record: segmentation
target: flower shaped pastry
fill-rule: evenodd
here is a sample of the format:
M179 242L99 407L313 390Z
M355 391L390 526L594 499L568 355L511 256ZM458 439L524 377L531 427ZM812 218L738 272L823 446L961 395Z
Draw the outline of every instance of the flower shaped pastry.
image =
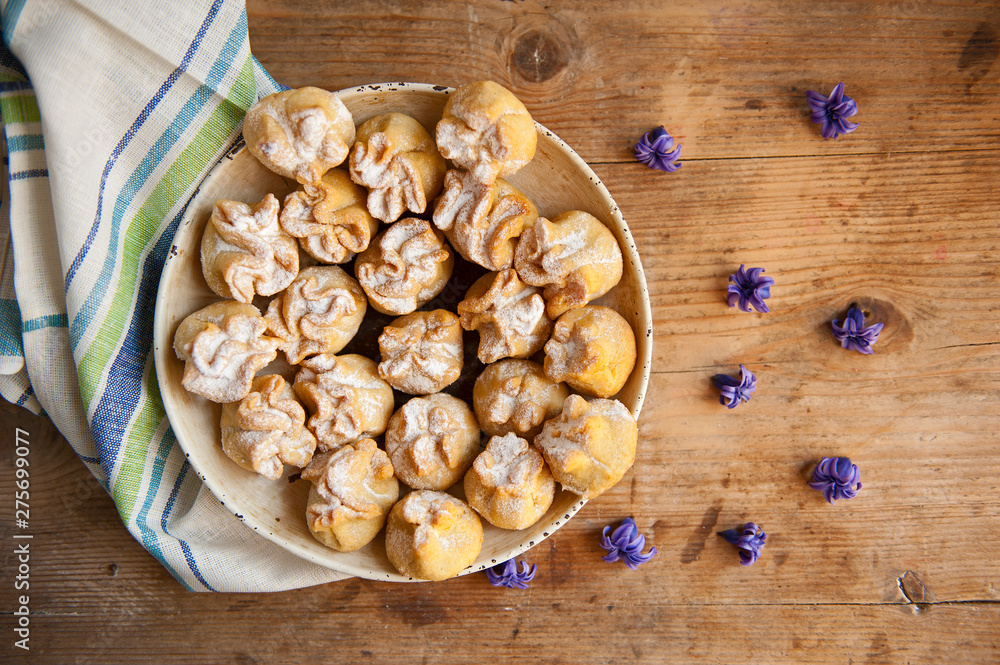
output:
M280 228L278 221L279 202L272 194L267 194L265 198L253 208L242 202L223 200L216 203L202 237L201 250L202 272L209 287L218 295L249 304L255 295L272 295L286 288L299 271L298 248L296 240Z
M555 479L566 489L588 499L596 497L617 483L634 463L638 434L636 422L629 410L618 400L594 399L589 402L579 395L572 394L566 399L560 415L545 422L541 433L535 437L534 444L539 448Z
M351 152L349 161L351 178L357 183L370 189L367 202L369 213L383 222L394 222L407 211L419 214L425 211L429 202L441 191L446 165L429 134L417 120L400 113L389 113L369 119L358 129L356 142Z
M441 233L423 219L408 218L399 221L377 236L369 248L360 254L355 265L356 276L374 308L381 313L399 315L410 313L429 301L442 291L451 275L454 264L454 257Z
M443 580L457 575L472 564L481 551L483 539L483 528L478 516L466 503L444 492L428 490L418 490L409 493L392 508L386 528L385 546L388 559L400 573L424 580Z
M865 317L863 312L855 307L850 307L846 317L841 325L839 320L833 320L832 329L834 335L841 343L843 348L855 350L863 354L873 354L872 346L877 342L884 325L882 322L865 327Z
M285 291L270 302L265 318L268 326L268 333L282 341L280 348L285 354L290 364L299 364L305 357L322 353L337 353L353 338L360 326L367 308L367 299L359 284L338 266L316 266L303 269Z
M488 273L475 282L469 289L457 308L462 327L466 330L477 330L480 335L478 357L485 365L505 357L526 358L541 349L550 334L553 325L545 310L545 304L539 289L528 286L521 281L514 270L508 269L495 273Z
M537 571L537 564L530 565L522 560L520 571L518 569L518 561L514 558L486 570L485 573L491 585L495 587L502 587L522 589L527 589L530 583L534 578Z
M394 399L391 386L379 377L374 362L362 356L350 354L340 356L322 354L304 360L293 384L294 391L311 413L307 426L317 438L319 451L324 452L367 437L377 436L385 431L394 406Z
M315 87L306 87L271 94L257 102L248 110L244 123L243 134L248 149L265 167L286 178L294 179L301 183L318 184L323 174L344 161L355 138L355 126L351 114L335 94Z
M681 168L682 164L678 162L681 152L681 146L674 147L674 140L662 125L650 132L644 134L634 148L634 154L637 161L651 168L667 172L673 172Z
M218 403L237 402L248 395L255 373L276 358L279 340L265 335L266 325L259 311L251 305L223 300L187 316L178 327L174 337L174 349L178 358L186 363L181 383L186 390Z
M742 532L735 530L728 530L717 533L728 542L739 548L739 554L741 561L741 565L750 566L759 558L767 537L763 530L754 523L748 522Z
M464 359L462 331L457 315L446 310L440 309L429 312L419 311L400 317L384 328L383 332L378 339L382 361L378 367L379 375L396 389L409 394L424 395L438 392L458 379L461 373Z
M633 519L629 516L619 524L609 537L608 533L612 528L608 526L604 527L602 534L601 546L609 552L602 559L610 563L620 560L630 569L635 570L642 564L651 560L657 553L656 547L651 547L649 551L645 553L641 552L645 546L645 536L640 533Z
M290 385L279 375L266 375L253 378L250 393L240 401L222 405L221 438L223 450L228 457L244 468L272 480L280 479L285 464L300 468L309 464L316 446L316 438L304 427L305 411L295 397Z
M582 306L606 293L620 281L623 273L623 258L621 250L613 234L600 220L583 211L572 211L561 214L551 221L543 217L537 219L533 226L524 230L516 249L514 264L518 274L527 284L545 288L544 295L549 316L554 319L570 309Z
M306 523L314 537L328 547L343 552L355 551L372 541L384 525L390 510L398 498L399 486L388 458L372 439L367 438L345 445L335 451L318 454L302 472L301 477L312 482L306 509Z
M853 464L849 458L824 458L816 466L813 473L813 481L809 483L810 487L822 492L827 502L832 504L836 499L850 499L856 496L857 491L861 489L860 472L856 464Z
M524 105L509 91L493 81L481 81L459 87L451 94L436 128L437 145L442 155L470 173L480 182L489 183L497 178L511 175L530 161L534 156L537 140L534 122Z
M756 268L746 269L742 263L737 272L729 276L729 282L727 300L730 307L738 306L741 311L749 312L751 307L762 313L768 313L769 309L764 300L770 298L770 289L774 282L772 278L763 276L764 268Z
M393 464L397 478L415 489L445 490L459 480L473 463L479 451L480 431L473 412L464 401L444 393L435 394L411 399L393 415L386 430L385 448Z
M445 233L452 245L465 259L494 271L511 267L518 238L525 227L531 226L538 217L537 209L524 194L502 179L489 183L481 183L468 172L450 169L445 176L445 189L435 206L433 223Z
M477 456L469 472L465 474L464 485L467 500L479 515L495 526L506 529L525 529L536 523L551 506L555 492L555 482L539 451L525 440L514 434L508 434L502 437L494 437L489 440L485 450Z
M554 381L545 376L542 366L529 360L519 359L505 359L488 365L476 381L473 390L473 404L477 419L483 431L490 437L513 433L531 441L541 431L543 422L557 415L560 411L569 391L565 384Z
M718 374L712 377L713 384L721 391L720 402L732 410L742 402L748 402L756 388L756 377L751 371L740 365L741 378L738 380L728 375Z
M544 371L546 376L553 381L566 383L577 392L599 397L609 397L618 393L627 381L635 365L637 355L635 335L628 322L614 310L603 306L586 305L566 312L556 321L551 338L545 345Z
M378 228L378 221L367 211L365 190L352 182L348 174L341 169L332 169L323 175L319 183L315 185L304 184L301 189L286 196L279 218L280 227L290 235L297 238L302 248L317 261L327 264L340 264L350 261L355 255L368 247Z
M806 91L807 102L812 112L811 119L814 123L822 124L822 135L824 139L836 139L839 134L846 134L856 130L859 124L846 120L857 114L858 110L856 101L844 93L844 82L839 82L828 97L814 91Z

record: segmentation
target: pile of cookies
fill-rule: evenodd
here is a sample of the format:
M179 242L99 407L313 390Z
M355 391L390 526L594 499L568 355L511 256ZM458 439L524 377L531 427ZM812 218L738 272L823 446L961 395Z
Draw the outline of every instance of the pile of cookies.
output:
M485 80L458 88L450 96L433 136L416 120L399 112L379 115L358 126L337 95L313 87L266 96L248 111L243 129L248 150L267 168L299 186L281 202L271 193L258 202L217 201L201 241L201 267L207 285L223 299L186 317L175 331L174 351L185 364L181 385L190 392L222 404L221 443L225 455L245 469L276 481L292 466L311 484L306 510L307 526L319 542L344 553L364 547L385 528L385 553L402 575L435 581L454 576L475 562L483 543L482 519L501 529L526 529L542 518L553 502L557 484L585 498L593 498L618 482L634 462L638 426L628 409L615 399L636 364L636 340L629 323L611 308L588 304L614 287L622 277L623 255L613 234L592 214L572 210L546 220L523 192L504 180L534 158L537 128L524 105L502 86ZM457 254L488 271L468 288L456 309L421 309L442 292L452 275ZM471 404L443 391L457 381L465 366L463 331L478 331L477 357L486 367L475 381ZM377 338L381 362L343 351L360 329L369 308L393 318ZM257 374L281 353L296 370L291 382L278 373ZM394 390L411 397L397 408Z

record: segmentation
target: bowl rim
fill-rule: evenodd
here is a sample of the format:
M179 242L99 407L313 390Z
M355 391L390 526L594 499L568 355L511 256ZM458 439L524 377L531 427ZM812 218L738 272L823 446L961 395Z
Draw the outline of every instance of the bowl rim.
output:
M626 245L621 249L629 255L641 297L636 300L638 318L647 322L646 331L633 330L636 336L645 335L646 341L636 362L640 372L638 388L634 403L629 409L637 421L645 399L650 377L653 339L651 309L646 279L635 241L617 203L599 177L575 150L553 132L535 120L536 130L550 139L591 182L602 198L610 202L609 212ZM222 486L199 468L199 463L186 449L180 435L174 437L196 474L222 506L255 532L292 554L320 566L346 575L375 580L402 582L424 581L400 574L392 575L346 562L333 563L279 535L252 517L250 511L244 511ZM169 355L172 345L169 340L157 339L157 332L163 327L170 280L163 278L175 263L173 250L168 255L161 272L154 308L154 337L153 352L158 386L161 396L169 394L166 369L160 366L162 355ZM551 518L543 535L527 542L523 541L508 549L490 563L469 566L456 576L461 576L481 571L520 555L550 537L589 501L578 497L564 512ZM412 91L448 95L456 88L426 83L395 82L366 84L332 91L339 97L382 92ZM231 160L226 158L246 149L241 134L236 142L203 177L190 200L197 198L203 184L225 169ZM168 422L184 415L176 411L177 405L168 399L162 399ZM191 221L186 210L174 236Z

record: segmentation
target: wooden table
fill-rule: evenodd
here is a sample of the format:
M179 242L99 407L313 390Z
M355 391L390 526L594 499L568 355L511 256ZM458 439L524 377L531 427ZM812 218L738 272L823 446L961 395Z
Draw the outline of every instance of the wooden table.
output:
M358 580L269 595L189 594L125 531L110 500L49 423L5 404L0 417L5 441L20 426L33 438L32 557L32 652L3 662L70 663L622 663L985 663L1000 660L1000 278L1000 63L1000 7L994 2L687 2L503 1L447 2L253 0L247 3L252 51L283 84L337 89L369 82L416 81L454 85L491 78L514 90L534 115L591 163L623 210L643 257L656 324L653 375L641 419L639 456L629 476L525 557L539 567L529 591L494 589L481 574L435 584L399 585ZM637 571L601 562L600 529L631 514L660 554ZM856 133L823 141L804 101L807 89L827 93L841 80L860 106ZM823 456L848 456L860 465L864 487L856 499L829 505L805 484L814 463ZM770 314L743 313L725 306L726 277L742 264L764 267L775 280ZM629 149L644 132L663 124L683 147L683 169L666 175L634 163ZM871 357L841 349L829 328L855 302L886 326ZM709 377L744 363L760 380L752 401L732 411L720 406ZM755 520L769 535L761 560L748 568L715 532ZM3 553L5 595L12 586L13 554ZM4 446L3 477L9 487L12 448ZM12 606L3 606L9 644Z

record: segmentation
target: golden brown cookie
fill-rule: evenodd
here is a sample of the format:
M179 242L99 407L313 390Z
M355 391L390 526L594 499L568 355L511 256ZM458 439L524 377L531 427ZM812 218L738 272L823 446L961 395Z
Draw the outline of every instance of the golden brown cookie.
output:
M618 393L625 384L635 365L637 353L635 336L628 322L614 310L601 306L588 305L567 311L556 321L551 338L545 345L544 371L546 376L554 381L564 381L576 391L598 397L610 397Z
M534 443L540 450L553 475L563 488L588 499L596 497L617 483L634 463L637 440L637 425L629 410L617 400L595 399L589 402L579 395L572 394L567 398L559 415L544 424L542 432L534 438Z
M538 210L523 193L502 179L489 183L481 183L467 171L449 170L445 176L445 188L435 205L433 221L438 228L444 231L451 244L465 259L494 271L511 268L518 237L526 226L531 226L538 217Z
M355 273L373 308L384 314L400 315L410 313L432 299L444 289L451 275L454 264L454 257L442 234L423 219L407 218L397 222L378 235L369 247L357 257Z
M266 324L260 313L254 306L230 300L214 303L186 317L178 327L174 337L173 347L178 358L186 363L181 384L187 390L218 403L237 402L248 395L255 373L276 358L279 340L265 335Z
M386 430L385 447L393 464L397 478L414 489L444 490L456 483L470 467L480 450L480 429L472 411L464 401L444 393L438 393L411 399L392 416Z
M457 575L474 562L482 549L483 529L478 516L466 503L446 493L428 490L418 490L408 494L393 507L387 522L385 541L386 554L393 565L401 574L424 580L443 580Z
M378 339L382 361L378 367L379 375L399 391L414 395L425 395L438 392L457 380L461 374L464 357L462 330L457 315L442 309L430 311L417 311L396 319L386 326Z
M581 306L606 293L620 281L623 273L623 259L621 250L613 234L596 217L581 211L569 211L551 220L541 217L521 235L515 254L514 264L519 276L528 284L545 288L544 294L549 316L554 319L570 309Z
M488 364L505 357L526 358L543 347L551 331L553 323L546 313L540 289L529 286L520 280L514 270L508 269L498 272L488 273L476 281L469 289L457 308L463 330L478 330L480 337L478 357L483 363Z
M464 485L467 501L482 517L495 526L506 529L525 529L536 523L551 506L555 492L555 482L539 451L526 440L512 433L504 436L491 438L486 448L476 459L472 467L465 476Z
M537 138L535 125L525 106L509 91L493 81L481 81L459 87L451 94L436 128L437 147L444 157L453 161L457 166L471 172L480 182L491 182L497 178L513 174L533 158L536 148Z
M228 457L244 468L272 480L280 479L285 465L301 468L309 464L316 446L316 439L304 426L305 412L288 383L279 375L266 375L253 378L250 393L240 401L222 405L221 436L223 450Z
M268 169L284 177L294 179L301 183L318 184L323 174L344 161L355 138L355 126L351 114L335 94L315 87L305 87L270 94L251 106L244 121L243 134L248 149Z
M201 245L201 263L203 275L209 287L220 296L249 304L255 295L272 295L287 287L299 270L298 244L295 239L282 230L278 222L279 203L272 194L267 194L263 200L253 207L241 202L222 200L216 203L209 221L205 228Z
M319 451L324 452L361 439L376 436L384 432L393 410L394 400L391 386L378 376L375 363L361 355L347 354L340 356L322 354L304 360L293 384L293 389L311 414L307 426L317 438Z
M367 299L359 284L339 266L315 266L302 270L287 289L270 302L265 318L268 326L268 333L282 341L280 349L285 353L289 363L298 364L307 356L325 353L336 354L355 336L367 309Z
M372 541L384 525L390 510L398 498L399 486L388 458L372 439L366 438L351 444L347 444L334 451L318 454L300 476L313 483L307 501L306 516L307 526L314 537L326 546L341 552L355 551Z
M369 214L366 202L367 194L363 188L352 182L347 172L340 169L330 169L316 185L306 184L286 197L279 218L281 228L299 241L300 246L317 261L327 264L340 264L350 261L355 255L368 247L378 228L378 221Z
M544 421L558 414L569 391L566 385L552 380L545 376L542 366L532 361L521 359L505 359L488 365L476 381L473 390L473 403L476 416L482 430L490 437L514 433L531 441L540 432Z
M387 113L369 119L358 128L356 141L350 155L350 174L354 182L369 188L367 203L370 214L384 222L394 222L406 212L420 214L426 210L429 202L440 192L446 168L445 160L439 153L432 137L418 121L402 113Z

